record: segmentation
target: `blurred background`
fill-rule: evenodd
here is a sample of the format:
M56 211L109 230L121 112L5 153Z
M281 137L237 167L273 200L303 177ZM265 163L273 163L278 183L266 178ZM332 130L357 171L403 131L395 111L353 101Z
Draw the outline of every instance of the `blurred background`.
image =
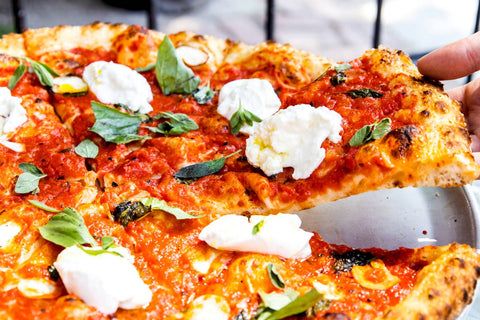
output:
M269 37L280 43L289 43L295 47L339 61L347 61L361 55L366 50L374 46L375 26L378 4L378 0L161 0L0 0L0 34L15 31L15 23L14 12L20 15L22 26L26 28L50 27L62 24L73 25L82 25L96 21L142 25L168 33L186 30L252 44L258 43ZM377 43L404 51L416 58L429 51L473 33L477 15L478 1L472 0L383 0L380 29L377 35ZM270 36L266 33L266 25L268 20L271 24ZM267 9L270 2L271 8L271 20L268 19ZM446 83L447 89L462 82Z

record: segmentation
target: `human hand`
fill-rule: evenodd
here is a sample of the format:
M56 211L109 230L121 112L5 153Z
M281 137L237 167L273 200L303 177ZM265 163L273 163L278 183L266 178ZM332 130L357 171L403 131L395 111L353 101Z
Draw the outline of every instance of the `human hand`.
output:
M420 58L417 63L418 68L421 73L431 78L439 80L450 80L460 78L469 75L476 71L480 70L480 31L468 37L440 48ZM472 140L472 148L477 164L480 164L480 78L465 85L446 91L451 98L462 102L463 106L462 111L465 115Z

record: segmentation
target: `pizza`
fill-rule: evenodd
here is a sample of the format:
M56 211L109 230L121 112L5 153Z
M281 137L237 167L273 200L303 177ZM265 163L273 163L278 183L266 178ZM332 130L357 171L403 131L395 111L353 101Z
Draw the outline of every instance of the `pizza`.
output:
M4 319L295 319L454 319L471 301L480 269L480 260L474 249L463 244L388 251L378 248L360 249L324 242L319 234L303 230L296 211L364 192L389 188L427 186L452 187L470 183L480 175L470 150L470 137L458 102L450 100L440 84L421 75L405 53L380 46L351 61L337 62L272 42L252 45L184 32L167 35L137 26L97 24L26 30L21 34L6 34L0 41L0 163L3 174L0 185L0 318Z

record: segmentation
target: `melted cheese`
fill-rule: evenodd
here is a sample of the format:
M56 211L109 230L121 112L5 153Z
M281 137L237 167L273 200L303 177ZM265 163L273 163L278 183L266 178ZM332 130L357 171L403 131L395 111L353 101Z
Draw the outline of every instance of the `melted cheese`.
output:
M97 61L87 66L83 73L83 78L88 85L90 89L102 103L113 104L122 104L129 108L131 111L143 113L147 113L153 110L152 106L148 103L153 100L153 95L150 86L144 77L139 73L123 65L111 62Z
M20 98L12 96L10 90L5 87L0 87L0 143L6 147L18 152L24 151L24 146L21 144L8 141L8 139L13 133L17 128L27 121L27 115L26 111L21 104L22 100Z
M207 294L195 299L191 304L185 314L184 319L195 320L228 320L230 317L230 308L228 303L225 298L217 295Z
M264 119L277 112L280 107L281 103L272 86L267 80L259 79L242 79L238 80L232 81L224 85L219 94L219 102L217 112L229 120L230 120L233 115L241 106L261 119ZM248 134L253 134L253 127L245 124L241 127L240 132Z
M14 222L10 221L0 225L0 249L3 249L7 247L14 238L21 230L21 226L20 226Z
M260 168L269 176L279 173L286 167L294 167L293 179L304 179L309 177L325 158L325 149L320 147L326 138L335 143L340 141L341 122L342 118L338 113L325 107L316 108L303 104L289 107L264 120L255 126L254 133L246 140L246 155L250 164Z
M361 266L356 265L352 268L352 272L353 276L358 283L363 287L371 289L384 290L390 288L396 284L401 280L396 276L392 275L385 265L382 260L373 260L369 265Z
M298 216L291 214L276 214L278 215L260 216L252 215L249 220L247 217L238 215L225 215L216 220L203 229L199 235L199 239L206 241L209 245L217 249L226 250L248 252L253 252L278 255L287 258L307 258L311 253L309 241L313 234L300 229L301 221Z
M199 49L194 48L189 46L181 46L177 48L176 49L176 53L179 58L183 60L184 63L190 66L197 66L203 64L207 62L209 57L206 53Z
M146 284L144 284L137 271L132 263L133 258L125 248L119 247L111 249L121 254L123 257L114 254L106 253L95 255L88 254L76 246L72 246L65 249L60 253L54 265L58 272L68 292L76 295L89 305L95 307L100 311L106 314L113 314L118 308L129 309L133 309L147 306L150 302L152 297L152 293Z
M53 84L52 91L56 93L65 94L70 94L83 93L88 91L88 86L86 82L82 78L74 76L70 76L66 77L57 77L53 79Z

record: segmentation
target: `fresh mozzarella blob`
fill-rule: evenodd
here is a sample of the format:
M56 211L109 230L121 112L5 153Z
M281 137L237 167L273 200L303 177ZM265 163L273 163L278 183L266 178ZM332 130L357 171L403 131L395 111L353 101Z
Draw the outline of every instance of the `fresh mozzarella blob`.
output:
M217 295L210 294L206 294L201 296L197 298L192 302L188 308L187 312L185 314L184 319L193 320L228 320L230 317L230 308L228 303L225 298Z
M184 63L190 66L197 66L203 64L207 62L209 57L206 53L201 50L187 46L181 46L177 48L176 49L176 53L179 58L183 60Z
M53 79L53 86L52 88L53 92L63 94L74 94L83 93L88 91L88 86L86 82L82 78L74 76L70 76L66 77L57 77Z
M1 144L17 152L24 151L24 145L17 143L8 141L8 136L12 133L20 126L27 121L27 113L21 104L22 100L20 98L12 96L11 92L8 88L4 87L0 87L0 144Z
M106 314L113 314L118 308L129 309L133 309L147 306L150 302L152 297L152 293L147 285L143 282L133 264L133 258L129 253L127 249L122 247L116 247L110 250L121 254L122 256L109 253L104 253L97 255L91 255L76 246L72 246L65 249L60 253L54 265L58 272L67 290L70 294L74 294L81 298L85 303L96 308L100 311Z
M86 67L83 73L83 79L88 85L90 89L102 103L111 104L122 104L129 108L131 111L143 113L147 113L153 110L149 102L153 100L153 95L150 86L145 78L139 73L124 65L103 61L98 61L92 63Z
M267 80L259 79L241 79L227 83L221 90L219 96L219 102L217 112L229 120L230 120L233 115L241 106L261 119L264 119L270 116L279 110L281 103L271 84ZM253 134L253 126L245 124L241 127L240 132L248 134Z
M262 169L266 175L270 176L279 173L286 167L294 167L293 179L304 179L309 177L325 158L325 149L320 147L326 138L335 143L340 141L341 122L342 118L338 113L325 107L315 108L309 105L303 104L289 107L255 125L254 133L246 140L246 155L249 163Z
M5 223L0 225L0 249L2 249L8 246L9 244L17 234L21 231L21 227L17 224L13 222L7 222Z
M55 294L58 290L54 282L50 281L40 278L36 279L21 279L18 284L18 289L25 297L32 298L54 298Z
M253 252L278 255L287 258L307 258L311 253L309 241L313 234L300 229L301 221L297 215L291 214L278 214L266 216L252 215L249 220L247 217L238 215L225 215L214 221L204 228L199 235L199 239L204 241L216 249L246 252Z

